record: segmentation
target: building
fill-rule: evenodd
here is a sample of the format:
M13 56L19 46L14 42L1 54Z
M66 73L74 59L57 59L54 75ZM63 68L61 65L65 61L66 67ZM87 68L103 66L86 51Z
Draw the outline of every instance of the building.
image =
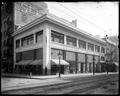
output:
M77 73L90 73L94 71L99 72L101 72L101 63L105 63L105 49L106 45L105 41L101 39L91 35L82 30L81 30L76 27L71 23L66 21L65 20L54 15L49 13L48 13L28 24L19 29L12 34L14 38L14 68L16 73L27 74L31 72L33 73L31 74L42 74L40 75L49 74L57 74L60 70L62 74Z
M14 50L13 45L13 37L11 35L14 31L23 26L31 22L35 19L39 17L47 12L48 12L47 6L46 3L42 2L17 2L13 3L3 3L1 7L1 34L0 32L1 40L1 63L2 71L5 72L11 72L13 71L12 67L13 69L13 48Z
M1 66L2 70L0 71L5 72L12 72L13 68L12 70L13 66L13 41L12 34L14 31L13 32L14 26L13 18L14 10L13 3L3 3L1 7Z
M106 64L110 64L108 65L112 67L110 68L109 66L109 69L112 69L110 71L116 71L113 69L112 68L113 66L110 65L115 64L116 66L115 70L116 68L117 70L117 68L119 65L119 58L118 60L119 56L119 52L118 43L116 45L116 43L111 41L109 38L109 37L106 36L106 37L102 39L105 40L106 44L106 57L105 55L106 59Z
M44 14L48 12L47 4L44 2L15 2L15 8L14 6L15 10L15 16L14 14L15 18L15 25L19 28L31 22Z

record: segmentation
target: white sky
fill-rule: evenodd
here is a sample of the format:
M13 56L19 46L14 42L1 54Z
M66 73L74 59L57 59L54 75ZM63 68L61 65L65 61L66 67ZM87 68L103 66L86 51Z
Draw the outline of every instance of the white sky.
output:
M118 21L119 23L118 16L118 2L69 2L71 3L65 2L67 3L59 2L47 2L48 6L49 12L56 15L57 16L61 17L71 22L73 20L77 19L77 27L80 29L82 29L93 35L100 35L101 38L105 36L106 35L110 36L117 35L118 35Z

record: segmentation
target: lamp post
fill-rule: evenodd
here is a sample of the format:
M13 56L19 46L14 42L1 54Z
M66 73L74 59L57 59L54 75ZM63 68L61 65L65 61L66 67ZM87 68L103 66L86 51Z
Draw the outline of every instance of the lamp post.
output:
M108 53L108 47L107 45L106 57L107 58L106 63L107 75L108 73L108 58L109 54ZM106 43L108 43L107 38L108 40L108 35L105 36Z
M106 65L107 73L108 75L108 60L106 60Z
M61 70L60 61L60 56L63 54L60 53L60 49L58 54L59 58L59 78L61 77L61 73L60 75Z

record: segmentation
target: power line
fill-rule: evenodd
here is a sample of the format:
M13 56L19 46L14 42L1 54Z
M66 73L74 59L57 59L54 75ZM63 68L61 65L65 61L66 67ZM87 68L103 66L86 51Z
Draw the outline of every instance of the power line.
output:
M65 14L71 17L71 16L65 13L63 14ZM82 23L86 25L88 24ZM64 7L66 9L63 5L62 7ZM81 21L79 18L78 19ZM59 4L58 2L57 4ZM70 11L70 10L69 9L69 11ZM73 12L72 11L72 13L73 13ZM83 21L82 20L82 22L83 22Z
M95 26L103 31L106 31L104 30L100 27L92 22L81 16L77 14L73 11L71 10L59 3L56 3L62 6L66 9L67 9L71 12L75 14L79 17L82 18L93 25L95 25Z

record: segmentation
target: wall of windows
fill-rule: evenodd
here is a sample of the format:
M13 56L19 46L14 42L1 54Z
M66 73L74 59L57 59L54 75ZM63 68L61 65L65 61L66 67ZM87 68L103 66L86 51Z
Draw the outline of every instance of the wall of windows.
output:
M94 51L94 44L88 43L88 50Z
M68 36L67 37L67 45L76 46L76 38L75 38Z
M95 45L95 50L96 52L100 52L100 46Z
M87 49L86 48L86 42L82 40L79 40L79 48Z
M20 48L20 46L25 47L25 46L32 45L34 42L34 36L35 34L35 42L38 43L43 43L43 31L44 30L40 31L34 34L29 35L29 36L24 37L18 40L16 40L16 48ZM21 45L20 45L20 41L21 39Z
M22 38L22 46L26 46L34 44L33 43L33 37L34 39L33 35L33 34L26 37Z
M51 33L51 41L58 42L59 43L63 43L64 45L64 35L60 33L56 32L52 30Z

